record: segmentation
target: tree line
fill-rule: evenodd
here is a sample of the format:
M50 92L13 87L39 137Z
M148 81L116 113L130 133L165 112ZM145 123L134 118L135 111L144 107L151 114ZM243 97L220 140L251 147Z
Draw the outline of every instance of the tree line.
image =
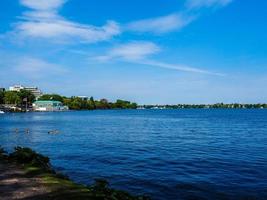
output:
M32 104L35 100L35 96L29 91L25 90L21 90L19 91L0 91L0 104L13 104L18 106L22 106L28 104L28 105Z
M67 97L56 94L46 94L38 98L38 100L50 100L59 101L61 102L72 110L84 110L105 109L135 109L137 108L137 104L129 101L121 100L120 99L115 102L110 102L106 99L96 100L92 97L88 99L85 99L77 97ZM25 90L22 90L18 91L4 91L0 92L0 104L13 104L19 106L19 107L24 106L27 104L30 105L36 100L35 96L29 91Z
M92 97L88 99L86 99L78 97L72 96L74 97L67 97L56 94L46 94L42 96L37 100L53 100L62 102L65 105L69 107L69 109L74 110L86 110L105 109L136 109L138 104L123 100L118 100L115 102L110 102L106 99L96 100Z
M259 104L261 103L255 104L243 104L237 103L227 104L221 103L218 103L214 104L186 104L168 105L149 105L139 106L146 109L156 109L154 108L161 109L209 109L207 108L214 109L267 109L267 104Z
M121 100L120 99L115 102L110 102L106 99L96 100L92 97L85 99L77 97L67 97L56 94L46 94L37 99L39 100L53 100L62 102L63 104L67 106L72 110L84 110L107 109L133 109L140 108L151 109L155 108L164 109L189 109L193 108L197 109L214 108L227 108L236 109L240 108L249 109L257 109L262 108L267 109L267 104L241 104L237 103L227 104L222 103L212 104L188 104L166 105L149 105L139 106L135 103L129 101ZM0 104L13 104L19 107L25 107L26 103L30 106L36 100L34 95L29 91L25 90L21 90L17 92L15 91L0 91Z

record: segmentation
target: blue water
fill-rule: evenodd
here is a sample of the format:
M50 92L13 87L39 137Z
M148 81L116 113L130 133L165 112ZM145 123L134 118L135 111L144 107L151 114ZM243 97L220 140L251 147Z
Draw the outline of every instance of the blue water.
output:
M267 110L189 110L120 110L77 112L45 113L10 114L0 115L0 145L9 150L18 145L30 147L37 151L50 157L53 165L56 169L68 175L77 182L88 184L92 183L94 178L106 178L114 188L126 190L134 194L146 194L155 199L234 199L267 199ZM58 129L61 134L57 135L49 135L48 131ZM29 128L30 134L24 134L24 128ZM17 135L14 131L15 127L21 130Z

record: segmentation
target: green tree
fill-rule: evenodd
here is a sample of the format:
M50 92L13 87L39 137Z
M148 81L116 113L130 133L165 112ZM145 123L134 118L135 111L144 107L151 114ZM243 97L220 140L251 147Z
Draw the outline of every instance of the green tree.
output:
M137 103L131 103L130 106L131 109L137 109L138 106Z
M137 108L137 104L136 103L132 103L128 101L120 100L120 99L118 100L114 103L112 107L114 108L123 109L135 109Z
M107 99L101 99L100 101L96 101L95 104L97 109L109 109L110 107L110 105Z
M119 99L119 100L116 101L114 105L114 108L118 108L121 109L125 108L125 104L128 103L124 101Z
M75 98L71 98L71 100L68 105L70 109L75 110L81 110L83 106L83 100L81 98L73 97Z
M87 103L88 107L89 110L93 110L96 109L95 101L93 97L90 97L90 98Z
M20 96L21 103L23 103L23 104L27 102L28 104L32 104L35 99L35 97L30 91L24 90L20 90L18 93L19 98Z
M63 103L64 101L64 97L60 95L56 94L44 94L46 95L42 95L38 100L50 100L59 101Z
M22 101L21 100L20 95L19 97L18 92L12 91L7 91L6 93L5 91L4 98L4 103L7 104L21 104Z
M65 105L69 106L72 100L71 99L71 98L64 97L63 100L62 104L63 103Z
M5 92L4 91L0 91L0 104L4 104L4 98Z

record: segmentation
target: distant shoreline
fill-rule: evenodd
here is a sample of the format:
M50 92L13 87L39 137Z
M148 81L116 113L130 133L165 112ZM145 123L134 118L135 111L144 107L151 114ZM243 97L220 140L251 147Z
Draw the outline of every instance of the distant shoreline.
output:
M227 104L221 103L218 103L214 104L185 104L167 105L169 104L163 105L140 105L136 108L139 109L267 109L267 104L263 103L265 104L258 103L260 104L243 104L235 103Z
M114 102L111 102L106 99L95 100L94 97L81 96L77 96L67 97L56 94L44 94L38 98L33 95L31 91L20 89L22 90L16 91L4 91L0 92L0 111L9 112L20 112L31 111L42 112L74 110L110 110L133 109L267 109L267 103L225 103L203 104L188 104L184 103L172 104L140 104L126 100L118 99Z
M127 109L103 109L85 110L75 110L57 111L26 111L6 111L0 114L0 116L9 113L59 113L76 112L81 112L98 111L115 111L132 110L139 110L137 111L148 110L146 111L151 110L267 110L267 108L202 108L189 107L185 108L145 108Z

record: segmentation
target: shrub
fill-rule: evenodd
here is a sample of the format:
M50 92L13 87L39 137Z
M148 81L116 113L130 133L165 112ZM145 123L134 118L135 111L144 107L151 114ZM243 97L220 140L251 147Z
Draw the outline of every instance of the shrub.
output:
M9 159L12 161L14 161L20 164L25 164L33 166L38 167L44 170L49 170L51 169L50 165L49 158L40 154L37 153L29 148L16 147L14 152L9 155Z
M6 159L7 157L7 153L0 145L0 159Z

